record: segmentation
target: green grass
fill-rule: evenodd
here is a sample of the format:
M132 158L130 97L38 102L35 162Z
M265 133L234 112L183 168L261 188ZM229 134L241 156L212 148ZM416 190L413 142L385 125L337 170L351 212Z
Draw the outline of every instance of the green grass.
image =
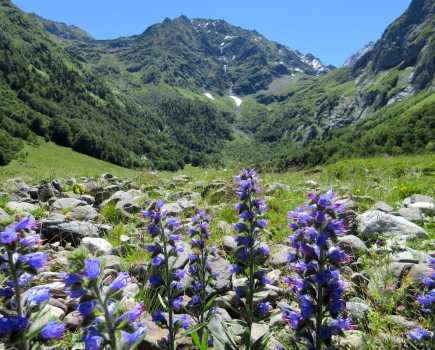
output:
M133 177L139 174L139 172L121 167L75 152L68 148L58 146L52 143L44 142L37 146L26 145L18 160L12 161L9 165L0 167L0 182L12 178L19 177L26 181L39 182L45 180L51 180L57 178L67 178L84 176L89 177L99 176L104 173L110 173L116 176L123 177Z

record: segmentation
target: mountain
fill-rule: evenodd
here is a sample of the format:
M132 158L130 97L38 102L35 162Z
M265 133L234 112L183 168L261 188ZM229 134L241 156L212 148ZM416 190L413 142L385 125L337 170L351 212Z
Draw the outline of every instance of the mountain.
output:
M182 16L153 25L138 35L110 40L96 40L77 27L44 19L36 15L23 13L8 0L0 0L0 164L6 163L18 153L23 142L39 142L37 135L86 154L126 166L176 170L188 163L196 165L221 165L230 160L282 168L295 165L313 165L342 157L385 153L396 154L435 150L434 67L435 63L434 0L413 0L406 12L389 26L379 40L351 57L346 66L338 69L325 65L311 54L304 54L267 39L259 33L234 26L222 20L192 19Z
M227 96L229 92L242 96L266 89L276 79L285 77L289 80L300 74L315 76L328 72L331 68L323 65L319 59L310 54L306 55L269 40L257 32L246 30L228 23L223 20L201 19L192 19L183 16L173 19L167 19L150 27L139 35L111 40L98 40L69 43L67 49L75 58L92 66L94 74L109 74L114 81L128 79L134 84L157 84L162 82L173 86L177 86L199 92L211 92ZM66 39L64 33L59 33L60 38Z
M353 66L358 60L373 49L375 45L375 43L371 41L347 59L344 64L345 67L349 66Z
M40 18L23 13L8 0L0 0L0 164L8 163L20 148L20 141L37 142L37 134L60 145L71 147L75 150L108 161L126 166L147 166L162 169L175 170L187 163L199 164L218 163L218 155L223 143L231 138L232 113L219 108L196 95L184 96L173 88L166 86L151 87L142 93L139 100L112 87L108 81L87 70L86 66L66 52L64 45L55 35L65 29L71 32L71 27L56 25L57 30L46 31L47 22L42 23ZM75 35L74 38L82 40L84 35ZM63 33L60 37L73 37Z
M90 34L78 27L73 25L69 25L61 22L52 21L41 17L36 14L32 13L30 15L34 17L42 26L45 30L61 39L67 40L90 41L95 40Z
M246 105L238 122L239 128L257 142L263 145L268 145L280 159L288 159L284 162L291 166L293 158L296 164L312 164L327 161L339 153L342 157L352 155L363 155L367 153L386 153L415 152L433 149L435 130L434 120L435 54L435 3L431 0L413 0L406 12L391 24L378 41L361 55L356 54L353 64L334 70L323 76L312 78L305 76L290 82L278 93L259 92L255 99L263 105L254 107ZM309 156L308 152L314 152L309 145L315 145L317 154L314 158ZM359 139L371 140L358 145Z

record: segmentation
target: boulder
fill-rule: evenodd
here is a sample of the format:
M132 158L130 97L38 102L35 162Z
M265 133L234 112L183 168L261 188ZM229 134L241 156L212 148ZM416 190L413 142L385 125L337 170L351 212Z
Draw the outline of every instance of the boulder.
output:
M410 209L417 209L427 215L431 216L435 215L435 205L434 203L424 202L414 202L416 203L412 203L407 207Z
M386 203L382 201L379 201L374 204L373 209L376 210L382 211L388 213L392 212L393 210L393 208L389 205Z
M339 247L340 247L352 256L354 257L358 257L368 251L368 249L366 245L361 239L356 236L352 235L345 235L347 236L338 237L338 243Z
M106 240L102 238L92 237L84 237L81 242L81 244L87 248L90 252L98 256L111 254L113 248L111 244Z
M46 202L51 198L54 196L57 191L57 190L54 189L51 184L46 184L48 183L41 185L38 189L37 195L40 202Z
M422 212L417 208L413 208L403 207L405 208L400 208L398 212L399 215L410 221L417 222L422 222L424 218L423 217Z
M10 219L10 215L4 210L1 207L0 210L0 222L3 222Z
M435 203L434 199L430 196L418 194L415 194L411 196L404 199L402 203L404 205L403 206L407 207L414 203L421 202L426 203L435 204Z
M14 212L18 212L29 213L33 211L38 207L33 204L24 202L11 201L6 204L6 208Z
M82 205L84 206L79 206L73 209L71 213L71 218L75 220L85 221L89 221L95 219L98 215L98 213L92 206L88 205Z
M370 239L377 239L379 234L385 237L412 237L427 238L427 234L424 229L409 221L402 217L396 216L376 210L370 210L357 217L358 223L358 230L363 238Z
M179 204L174 202L175 203L166 203L162 208L162 210L166 210L168 216L176 216L180 215L183 211L183 209Z
M52 205L52 209L55 210L59 211L71 209L71 210L77 207L82 205L86 205L87 203L80 200L76 198L58 198Z
M41 231L43 238L52 241L69 242L73 244L74 246L78 246L81 240L85 237L99 237L99 230L97 226L91 223L87 222L78 221L64 222L60 223L55 221L43 221Z
M224 249L228 252L234 252L237 248L237 243L234 237L229 235L223 237L223 245Z
M270 258L270 262L274 268L277 268L285 266L288 262L288 257L289 253L294 252L294 251L295 250L288 246L281 244L279 244L272 247L272 253Z
M46 304L41 311L40 315L39 316L31 325L29 329L30 333L34 332L38 330L47 324L48 322L53 321L59 321L65 316L65 312L62 309L55 306L49 305L51 304Z
M365 303L362 301L350 301L346 303L346 308L349 313L354 321L360 321L365 319L369 310L369 306Z
M211 267L211 272L217 275L216 279L214 283L213 287L220 292L226 291L231 288L231 279L232 275L231 268L231 264L226 260L219 256L213 257L212 255L209 259L210 269Z

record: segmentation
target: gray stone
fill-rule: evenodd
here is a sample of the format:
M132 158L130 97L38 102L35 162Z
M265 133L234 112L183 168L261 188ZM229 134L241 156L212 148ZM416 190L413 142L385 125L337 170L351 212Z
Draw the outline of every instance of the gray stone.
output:
M121 269L121 259L120 257L115 255L110 254L102 257L101 259L104 263L104 266L107 268L114 269L118 271L122 270Z
M389 213L393 211L393 208L389 205L386 203L382 201L377 201L373 207L374 210L384 211L383 212Z
M353 320L358 321L365 319L369 310L369 306L366 304L367 303L350 301L346 303L346 308L352 317Z
M225 235L230 235L235 232L233 227L230 223L220 220L217 224L217 229L223 233Z
M183 212L183 210L181 206L177 203L166 203L162 208L162 210L166 210L168 216L177 216Z
M407 320L405 317L398 315L388 315L387 317L390 322L402 328L404 328L408 330L411 330L417 327L418 325L418 323L414 321Z
M65 312L61 309L55 306L49 305L51 304L46 304L41 311L41 313L39 317L32 323L29 329L30 333L34 332L40 329L48 323L48 322L53 321L58 321L62 319L65 315Z
M66 328L74 330L80 327L84 320L84 317L81 315L79 311L75 310L68 314L67 314L63 320L63 323L68 327Z
M82 205L84 206L79 206L73 209L71 213L71 218L75 220L84 221L89 221L95 219L98 215L98 213L92 206L88 205Z
M52 205L52 209L60 211L64 210L71 209L71 210L77 207L82 205L86 205L86 203L76 198L58 198Z
M89 195L81 195L79 199L84 202L85 202L89 205L93 205L95 202L95 198L93 196Z
M6 208L12 211L17 212L29 213L33 211L37 208L35 205L29 203L23 202L11 201L6 204Z
M41 230L42 236L46 239L50 241L66 241L71 243L76 246L80 243L81 239L85 237L99 237L99 230L97 226L88 222L75 221L59 223L54 221L43 221Z
M424 229L409 221L402 217L396 216L376 210L370 210L358 216L358 230L364 238L372 239L376 239L379 233L385 237L396 237L400 236L405 237L413 237L426 238L427 234Z
M106 240L102 238L90 237L84 237L81 242L81 244L87 248L90 252L98 256L103 255L108 255L111 253L113 248L111 244Z
M85 182L84 185L86 193L94 194L101 190L102 186L97 183L96 181L92 180Z
M435 204L435 203L434 199L430 196L418 194L415 194L411 196L404 199L402 203L405 207L407 207L413 203L422 202L428 203Z
M221 257L217 256L216 257L210 256L209 260L211 272L217 274L217 277L214 283L213 287L220 292L226 291L231 288L231 279L232 275L231 270L231 264L226 260Z
M2 222L10 219L10 215L4 210L1 207L0 210L0 222Z
M188 245L184 245L184 251L178 254L178 255L174 260L174 257L171 257L169 261L170 264L172 264L172 268L175 269L183 269L184 267L187 263L189 259L189 254L192 253L192 252L189 246Z
M420 263L418 264L414 264L409 271L409 272L406 277L408 282L415 285L421 285L424 278L430 275L433 271L430 266L426 263Z
M43 202L47 202L51 197L55 196L55 194L56 190L53 188L51 184L42 184L44 185L40 186L37 193L39 201Z
M236 242L234 237L232 236L224 236L223 239L223 246L226 251L230 252L234 252L237 248L237 242Z
M432 216L435 214L435 205L434 203L422 202L414 202L416 203L411 203L408 207L411 209L417 209L427 215Z
M273 267L276 268L284 266L288 263L288 256L290 252L295 252L293 251L295 250L288 246L281 244L279 244L272 247L272 249L273 253L271 254L270 261Z
M411 208L403 207L405 208L400 208L398 212L399 215L410 221L417 222L422 222L424 218L419 208Z
M356 330L347 330L349 331L344 331L344 335L345 336L340 339L340 348L346 349L350 349L355 350L364 349L366 344L363 332Z
M368 249L365 243L359 238L353 235L347 235L338 238L338 245L344 250L350 254L354 257L358 257L368 251Z

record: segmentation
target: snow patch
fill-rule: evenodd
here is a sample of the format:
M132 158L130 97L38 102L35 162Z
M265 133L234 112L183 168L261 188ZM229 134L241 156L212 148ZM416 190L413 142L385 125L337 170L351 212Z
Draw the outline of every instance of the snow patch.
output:
M235 103L237 107L240 107L242 103L242 99L236 96L232 95L229 96L229 97L234 100Z
M203 94L205 95L203 96L205 96L210 99L212 100L216 100L215 99L211 93L207 92Z

